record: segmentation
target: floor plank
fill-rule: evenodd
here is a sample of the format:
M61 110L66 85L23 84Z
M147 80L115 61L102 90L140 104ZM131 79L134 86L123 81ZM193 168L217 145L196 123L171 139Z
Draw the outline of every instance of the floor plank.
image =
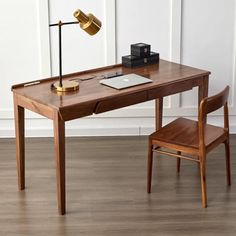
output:
M231 135L232 173L232 185L230 189L226 185L226 178L223 145L214 150L208 155L207 164L208 209L201 209L201 197L198 167L195 163L182 161L180 174L176 174L176 159L155 157L152 192L149 196L146 192L146 169L147 137L104 137L66 138L66 171L67 193L67 213L64 217L57 214L55 173L55 166L53 152L53 140L49 138L34 138L26 139L26 191L18 191L17 186L15 154L15 146L14 139L0 139L0 235L8 236L21 235L56 235L61 236L74 235L119 236L142 235L146 236L159 235L205 235L235 235L236 229L236 192L235 185L236 179L235 175L236 167L236 135Z

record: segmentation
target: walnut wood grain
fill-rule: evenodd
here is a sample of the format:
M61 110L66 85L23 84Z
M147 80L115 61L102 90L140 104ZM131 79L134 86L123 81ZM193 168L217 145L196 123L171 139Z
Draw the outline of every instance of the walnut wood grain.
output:
M103 101L98 102L94 113L96 114L112 110L135 104L144 102L148 100L148 96L146 91L142 91L144 92L133 93L119 97L118 99L111 98Z
M156 117L155 126L156 130L158 130L162 127L162 123L163 109L163 97L161 97L156 99L155 100L155 119Z
M66 211L66 204L65 183L65 134L65 122L61 119L60 114L56 111L55 110L54 117L54 147L55 151L54 151L56 166L57 186L58 209L59 213L59 214L64 215Z
M19 107L18 98L15 94L14 96L14 109L15 125L16 145L16 156L17 166L18 182L18 186L19 190L23 190L25 187L25 127L24 114L25 116L24 108L20 106Z
M12 86L12 90L15 98L14 101L17 144L17 158L20 187L22 190L24 186L24 129L23 122L24 118L23 111L25 108L53 120L54 126L54 143L55 157L57 169L57 183L58 205L58 210L60 214L65 214L66 207L65 202L66 197L65 182L65 121L108 111L151 100L156 99L156 127L160 128L162 124L163 97L176 93L188 90L198 86L200 99L207 95L208 87L208 79L210 72L162 60L157 64L132 69L123 67L120 65L116 65L94 69L66 75L62 76L64 80L80 80L80 90L66 93L57 92L51 89L51 85L59 78L55 77L37 81L35 85L27 86L20 84ZM116 72L125 74L134 73L149 78L154 82L121 90L117 90L100 84L99 82L104 76ZM86 77L93 77L93 79L81 81Z
M50 79L40 80L40 84L24 87L23 84L13 86L12 89L13 92L27 98L37 106L38 104L45 105L50 108L59 110L62 117L68 120L79 118L83 116L91 115L96 112L97 107L101 110L106 110L107 103L112 100L126 100L126 96L132 94L147 93L147 97L146 101L158 98L179 92L191 89L196 86L200 86L200 94L201 98L205 96L204 92L208 89L201 90L207 86L207 77L209 76L210 72L170 62L162 60L159 61L161 63L133 69L123 67L120 65L112 66L96 69L64 76L64 80L70 80L82 78L89 75L96 75L96 78L89 80L80 82L80 87L78 91L70 92L63 94L51 91L51 84L56 81L57 77ZM121 90L117 90L100 84L101 76L116 72L120 72L124 74L134 73L152 79L153 83L136 86ZM141 101L130 101L129 105L137 104ZM90 107L86 112L82 112L88 104ZM29 106L26 108L35 111L35 107ZM37 112L43 112L39 108ZM112 109L116 109L115 104L114 108L110 107ZM123 106L126 106L125 102ZM104 103L104 109L102 106Z
M229 85L223 91L214 96L203 98L200 104L198 121L190 120L182 117L175 120L153 133L149 137L148 165L147 184L147 192L150 193L151 189L152 163L153 154L151 153L154 151L172 156L177 158L177 170L179 173L180 167L180 159L191 160L199 163L201 183L202 204L203 208L207 206L206 177L206 156L209 152L220 144L225 143L226 162L227 184L231 185L230 162L229 137L228 107L227 102L229 91ZM206 120L207 114L220 108L224 105L224 128L206 124ZM162 147L173 150L178 153L177 154L167 151L158 150ZM203 86L200 92L203 97L206 93L204 86ZM188 154L195 157L188 157L182 153ZM154 147L158 147L157 151Z

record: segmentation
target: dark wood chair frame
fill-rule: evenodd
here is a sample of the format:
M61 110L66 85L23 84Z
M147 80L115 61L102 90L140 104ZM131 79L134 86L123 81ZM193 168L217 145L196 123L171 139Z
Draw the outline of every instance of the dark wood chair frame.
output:
M230 187L231 183L230 160L229 131L228 106L227 102L229 91L229 85L223 91L213 96L202 99L199 109L198 120L196 127L196 132L198 132L198 147L194 148L183 145L174 144L168 141L169 137L165 137L165 141L158 139L158 133L162 132L163 127L158 130L149 136L148 158L147 171L147 192L150 193L151 191L152 169L153 161L153 152L164 154L177 158L177 171L180 172L180 160L183 159L193 161L198 163L200 170L202 203L202 207L207 207L206 179L206 154L223 142L225 146L226 160L227 183ZM222 134L217 136L218 137L207 145L205 141L206 135L206 128L209 124L206 124L207 114L208 114L224 106L224 128L222 128ZM178 154L164 150L160 149L163 147L172 150L176 151ZM185 139L191 138L186 136ZM188 155L185 154L190 154L190 158ZM173 122L173 128L174 126L174 121ZM173 134L174 136L174 129Z

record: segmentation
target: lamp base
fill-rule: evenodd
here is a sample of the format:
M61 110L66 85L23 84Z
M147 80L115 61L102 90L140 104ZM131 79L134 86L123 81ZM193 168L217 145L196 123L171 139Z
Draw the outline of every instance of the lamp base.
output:
M56 83L52 84L52 88L56 89L56 91L61 92L65 92L74 91L79 89L79 82L75 81L63 81L63 83L61 87L59 82L54 82Z

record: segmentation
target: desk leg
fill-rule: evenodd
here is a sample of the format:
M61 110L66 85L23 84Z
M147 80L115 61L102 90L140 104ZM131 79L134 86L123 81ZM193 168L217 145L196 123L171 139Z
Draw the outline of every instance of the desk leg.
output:
M203 82L199 87L198 94L198 104L200 107L200 103L202 99L208 96L208 90L209 80L209 76L205 76Z
M15 125L16 145L16 156L17 166L18 182L18 186L19 190L21 190L25 189L25 135L24 112L24 108L20 106L18 106L17 99L16 95L14 95L14 109Z
M155 100L155 109L156 125L156 131L162 127L162 123L163 109L163 98L159 98Z
M199 86L198 93L198 109L199 111L201 101L202 99L208 96L208 90L209 80L209 76L205 76L203 79L203 83ZM207 119L205 119L204 122L205 124L207 121Z
M64 215L66 211L66 206L65 201L66 203L65 184L65 123L61 118L58 112L56 111L54 115L54 144L56 168L57 184L57 192L58 210L59 214Z

